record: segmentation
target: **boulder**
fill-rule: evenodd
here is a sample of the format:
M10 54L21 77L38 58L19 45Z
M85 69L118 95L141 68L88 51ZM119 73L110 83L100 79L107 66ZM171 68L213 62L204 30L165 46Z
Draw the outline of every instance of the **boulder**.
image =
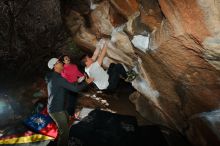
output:
M67 26L70 31L72 35L75 35L78 30L79 30L81 26L84 26L85 24L84 18L80 15L81 14L77 12L72 10L73 11L68 12L70 13L65 17L66 22L65 20Z
M107 35L110 36L115 26L117 26L123 23L124 21L123 17L120 16L112 7L108 1L104 1L98 5L91 13L91 20L93 32L95 32L95 34Z
M125 0L127 1L121 0L110 0L110 1L114 6L123 16L127 18L132 15L136 12L138 11L139 3L138 4L137 0Z
M163 19L163 15L159 5L158 1L152 0L141 0L140 2L141 6L140 10L141 16L140 14L141 18L140 16L141 20L141 22L146 25L148 29L152 31L153 30L156 28L159 28L161 23Z
M193 116L193 117L190 118L189 123L189 129L187 132L187 136L194 145L210 146L218 146L220 142L220 120L219 122L220 116L220 111L219 109L213 111L201 113Z
M135 105L138 112L144 117L153 122L168 126L179 131L183 134L189 133L188 137L192 142L193 139L203 128L212 131L206 122L201 122L199 129L191 119L194 115L218 109L220 101L219 97L220 93L220 86L219 79L220 75L219 68L219 26L219 2L212 0L208 1L202 0L193 1L189 0L182 1L174 0L159 0L158 2L151 0L142 0L138 1L134 0L122 1L111 0L112 7L107 1L100 3L93 11L91 17L95 17L92 22L93 29L90 34L103 37L108 43L108 56L112 61L124 64L127 69L133 68L139 75L131 84L139 91L132 94L131 100ZM134 48L131 42L134 35L140 35L147 36L149 33L149 50L144 52ZM110 20L109 13L109 9L113 9L117 10L115 15L119 13L128 20L126 23L119 23L115 26ZM77 35L84 31L89 32L89 28L82 27L77 33ZM197 143L205 146L204 140L200 138ZM98 41L97 39L95 42L84 46L95 46ZM83 42L78 42L84 44L90 42L93 37ZM93 15L99 11L102 12L102 15ZM140 43L134 45L139 49ZM80 40L85 40L84 35ZM206 139L212 139L210 136ZM201 121L201 117L200 119L195 121ZM197 130L197 132L192 131Z
M95 35L94 34L93 35L91 31L84 26L83 25L81 26L80 27L77 32L74 36L73 40L80 46L84 48L85 48L85 50L93 51L95 50L96 42L97 44L97 39Z
M128 21L127 21L125 30L128 34L132 35L139 34L147 35L149 30L146 26L142 23L141 22L140 12L138 11L136 12L132 15L129 17L128 16Z

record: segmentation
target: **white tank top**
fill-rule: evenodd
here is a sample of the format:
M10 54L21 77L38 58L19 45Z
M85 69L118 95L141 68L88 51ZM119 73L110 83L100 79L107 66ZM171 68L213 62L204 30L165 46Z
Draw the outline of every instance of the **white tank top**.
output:
M85 68L85 72L87 73L89 77L94 78L94 81L93 81L96 85L98 88L102 90L107 88L109 84L108 80L109 78L109 74L108 76L107 71L104 70L97 61L95 62L89 66L90 67Z

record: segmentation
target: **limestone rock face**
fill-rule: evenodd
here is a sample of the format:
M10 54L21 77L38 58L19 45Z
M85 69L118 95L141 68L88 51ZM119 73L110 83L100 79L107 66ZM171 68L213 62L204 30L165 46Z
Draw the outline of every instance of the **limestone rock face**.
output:
M71 10L67 16L65 17L66 23L66 25L69 29L73 37L73 39L79 46L84 47L91 50L91 51L94 50L97 42L97 38L96 37L91 31L91 29L87 28L86 29L86 25L84 19L81 15L81 14L75 11Z
M141 0L140 2L141 6L140 10L141 14L141 22L147 26L151 31L157 27L159 27L161 22L163 18L162 12L160 8L159 9L159 5L158 1L148 0Z
M68 12L70 13L65 17L66 22L66 26L67 25L69 29L73 36L74 35L75 35L80 28L80 27L85 25L85 23L84 18L80 15L81 14L77 12L72 10L73 11Z
M134 56L133 47L130 45L131 46L125 45L129 42L125 39L121 39L121 42L117 42L117 44L111 41L109 40L111 39L107 39L105 40L107 45L106 46L108 50L107 53L108 57L118 62L124 63L124 64L128 65L128 66L132 64L134 60L131 57L133 54ZM119 38L128 37L125 34L118 34L117 39ZM123 48L123 47L126 49L120 49L120 47Z
M141 20L140 13L139 11L135 13L128 18L128 22L126 23L126 27L125 31L129 34L131 35L140 34L145 34L146 36L148 29L142 22L141 24L140 18Z
M94 28L94 32L95 31L102 34L109 35L110 35L113 30L114 27L113 26L111 22L110 11L110 4L106 1L103 2L103 3L98 6L95 10L91 12L92 24Z
M220 142L219 138L220 134L219 132L220 128L220 124L219 120L220 116L219 110L215 110L211 112L206 112L195 115L190 119L190 127L188 131L187 131L189 139L191 140L194 145L213 146L218 146ZM209 141L206 140L208 139Z
M175 123L172 122L172 118L164 112L165 111L161 109L160 106L159 106L150 100L146 98L139 92L133 92L129 97L130 101L134 104L136 105L136 110L142 115L140 116L147 117L151 117L147 119L153 123L166 126L175 127Z
M190 0L181 1L177 0L140 0L142 1L130 0L125 1L119 0L111 0L110 3L107 1L100 2L94 10L91 10L91 21L93 28L89 35L98 37L103 36L109 42L108 49L108 57L115 62L123 63L128 68L133 68L139 75L136 80L132 82L133 87L138 90L130 96L131 101L135 104L137 111L144 117L153 122L174 128L187 135L189 139L193 141L193 137L200 137L200 139L194 144L204 146L210 137L205 138L204 133L199 131L205 129L216 136L216 142L220 139L212 129L219 128L219 125L212 125L216 128L211 128L207 122L203 122L197 125L195 121L204 121L199 115L194 121L191 118L201 113L218 109L220 104L220 96L219 47L219 41L220 5L220 1L212 0L208 1L204 0L198 0L194 1ZM131 41L134 35L149 35L150 39L149 49L145 53L132 46ZM80 37L84 41L83 46L89 48L95 45L99 40L94 41L93 45L86 43L92 40L92 37ZM74 37L85 34L89 34L87 30L88 28L78 30ZM113 22L119 22L118 18L116 14L124 17L127 21L122 21L115 26ZM114 9L115 13L113 18L109 12L110 9Z
M199 6L197 2L198 1L190 1L192 0L182 1L174 0L170 1L170 2L166 0L164 1L160 0L159 2L163 13L168 20L172 26L172 29L173 27L175 34L173 35L180 35L186 33L191 34L196 38L199 40L203 40L204 38L210 34L205 23L204 13Z
M127 18L134 14L135 12L139 11L139 2L138 4L137 0L125 0L127 1L121 0L110 0L110 2L114 5L117 10Z
M90 50L90 51L94 51L95 50L96 42L97 44L97 39L95 35L91 33L91 31L83 26L82 25L79 29L79 30L75 35L73 39L74 39L74 40L79 46L84 47Z
M192 1L188 0L186 1L182 1L172 0L171 2L165 1L160 0L159 2L164 15L172 26L172 27L174 31L174 35L179 35L187 33L188 34L192 35L202 44L205 49L203 51L204 56L207 61L212 65L219 70L219 48L219 35L220 31L218 26L219 26L220 21L219 17L220 13L219 7L220 9L220 2L212 0L208 1L202 0ZM189 11L186 10L191 10Z
M108 1L104 1L98 5L91 13L91 21L93 29L93 30L96 34L107 35L111 35L112 32L114 28L115 27L123 23L124 22L124 18L115 12L118 12L116 11L115 11Z

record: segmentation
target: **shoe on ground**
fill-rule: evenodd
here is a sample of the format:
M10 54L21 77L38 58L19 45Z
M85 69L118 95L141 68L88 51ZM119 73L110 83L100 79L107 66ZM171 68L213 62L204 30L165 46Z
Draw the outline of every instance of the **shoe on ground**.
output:
M73 116L69 116L68 126L69 125L70 127L73 123L74 124L75 121L80 121L81 120L78 114L79 113L75 113Z

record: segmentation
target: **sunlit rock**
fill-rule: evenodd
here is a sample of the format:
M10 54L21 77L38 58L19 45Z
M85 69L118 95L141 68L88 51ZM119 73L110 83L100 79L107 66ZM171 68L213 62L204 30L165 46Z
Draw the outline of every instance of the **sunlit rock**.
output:
M219 29L220 21L220 17L219 19L220 11L220 5L219 1L213 0L205 1L207 0L196 0L197 4L201 10L203 14L203 18L204 22L202 22L203 23L205 24L207 29L208 29L210 35L213 37L219 38L220 28ZM197 19L201 19L199 18L201 17L197 18ZM201 24L201 20L200 22Z
M160 0L159 3L163 13L168 20L172 26L172 27L174 30L174 35L176 36L181 35L185 33L191 34L192 35L199 40L203 40L206 36L210 34L210 33L207 28L205 21L204 13L201 9L197 2L198 1L189 1L191 0L184 1L172 0L172 2L169 2L165 0ZM188 11L190 8L190 12Z
M73 37L73 39L79 46L84 47L91 50L94 50L97 42L96 36L87 28L86 27L85 21L83 17L77 12L73 11L70 11L68 15L65 19L66 19L66 24L71 33Z
M112 41L109 39L105 39L107 50L107 54L108 58L110 58L118 62L120 62L129 66L132 66L133 64L133 59L130 57L132 56L134 52L133 53L133 49L134 48L130 47L123 46L127 44L126 40L125 38L125 42L117 42L117 44ZM121 47L127 47L123 50L119 48ZM110 63L105 62L108 64ZM123 41L122 39L121 41ZM106 59L105 61L107 61Z
M114 27L111 22L110 9L110 5L108 1L105 1L99 5L95 10L91 12L91 16L93 29L96 33L104 34L106 35L110 35L111 33L114 28Z
M91 10L95 10L99 4L96 4L94 0L90 0L90 8Z
M144 95L149 98L157 104L158 104L157 101L158 96L159 98L159 92L152 87L151 82L148 77L149 77L146 73L144 69L141 60L140 62L140 58L138 58L138 62L133 70L138 74L137 78L133 81L132 82L132 86L138 90L138 91Z
M172 125L170 121L172 121L172 118L167 115L168 114L164 112L161 107L157 105L153 102L147 98L146 99L146 95L143 95L139 92L134 92L129 96L129 100L135 105L136 111L140 113L144 118L152 122L153 123L161 124L165 126L171 127L175 127L175 125Z
M92 31L90 31L86 28L83 26L81 26L76 34L75 33L74 40L75 42L82 47L86 48L90 50L93 50L94 52L95 48L97 42L97 39L95 35L90 32Z
M125 31L126 32L131 35L140 34L146 35L148 30L148 29L142 22L141 24L140 12L138 11L136 12L132 15L128 17L128 20L126 24Z
M220 21L220 17L219 19L220 11L220 3L216 1L212 0L208 1L200 0L198 0L198 3L201 8L204 12L205 22L209 31L211 35L208 38L207 36L203 42L203 44L205 48L204 53L205 53L205 57L209 63L219 70L220 70L220 58L219 60L220 53L219 49L220 39L220 27L219 29Z
M139 49L145 53L146 53L146 52L149 48L149 38L150 40L149 36L147 36L137 35L133 37L132 42L135 47Z
M136 12L138 11L138 7L139 5L137 1L138 0L125 0L127 1L121 0L110 0L110 1L121 14L128 18L128 17L132 15Z
M68 28L72 34L72 35L76 35L74 34L79 30L82 25L84 26L85 24L84 18L80 15L81 14L75 11L70 11L68 15L66 16L65 21L66 19L66 24Z
M109 47L112 48L108 53L110 54L107 54L111 57L115 56L117 53L118 58L116 59L119 60L124 63L128 65L133 65L134 62L137 56L135 56L134 48L133 47L131 42L129 38L125 32L123 32L123 25L120 29L120 27L115 29L114 30L111 35L111 42L112 42ZM116 48L118 49L115 49Z
M159 27L154 27L151 33L150 34L150 42L149 46L150 44L149 48L152 50L154 50L158 49L161 44L162 43L170 39L172 36L174 29L173 31L171 24L167 21L169 20L163 19Z
M145 24L150 31L151 29L151 31L155 29L155 28L159 28L161 23L163 19L162 11L161 11L158 1L152 0L140 0L140 10L141 22Z
M220 48L219 50L220 46L220 33L219 35L212 37L207 37L204 41L203 43L204 47L204 58L214 67L219 70L220 70Z

